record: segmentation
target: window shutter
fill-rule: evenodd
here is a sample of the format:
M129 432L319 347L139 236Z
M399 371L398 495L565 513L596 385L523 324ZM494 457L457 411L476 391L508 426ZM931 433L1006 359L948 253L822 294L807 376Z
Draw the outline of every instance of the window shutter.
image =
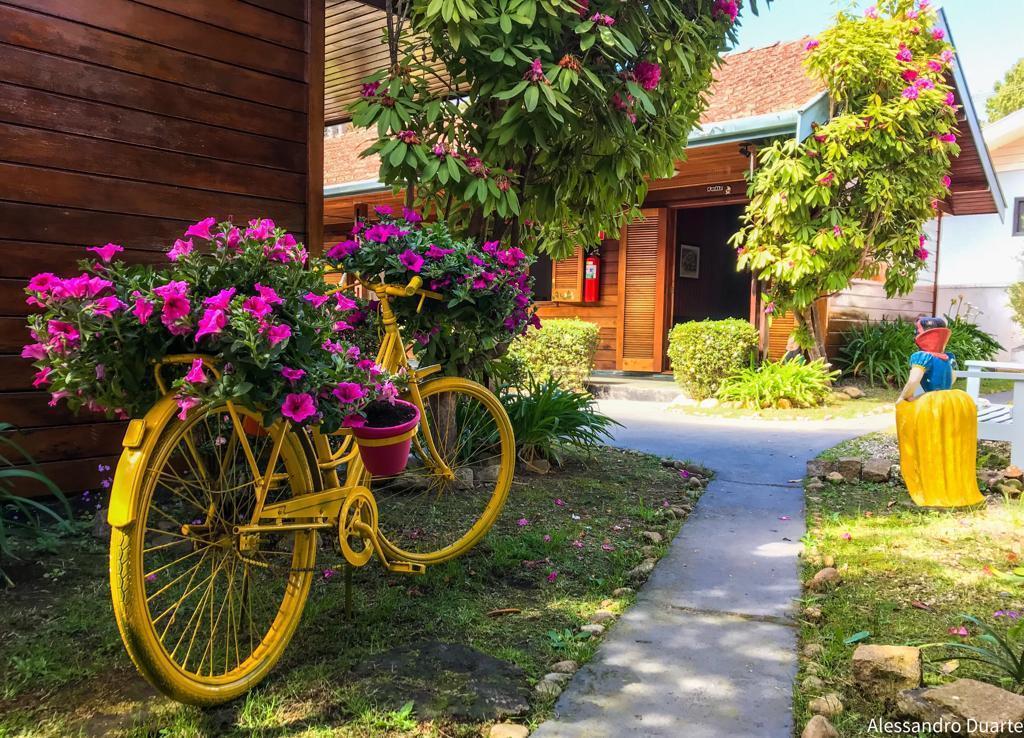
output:
M645 210L643 219L633 222L626 228L620 260L620 311L618 345L620 369L628 371L662 371L665 331L667 247L667 214L661 210Z
M576 247L573 255L566 259L554 261L552 267L552 300L558 302L581 302L583 291L583 281L584 271L583 266L584 256L582 247Z

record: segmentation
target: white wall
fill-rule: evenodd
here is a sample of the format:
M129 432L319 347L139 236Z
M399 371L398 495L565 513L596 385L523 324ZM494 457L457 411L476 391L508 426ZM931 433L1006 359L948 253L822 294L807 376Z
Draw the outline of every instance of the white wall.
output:
M1024 334L1012 321L1005 290L1013 282L1024 280L1024 263L1019 259L1024 253L1024 237L1012 237L1012 206L1015 197L1024 197L1024 170L998 172L1007 208L1001 221L997 215L943 216L939 261L939 313L948 311L950 301L962 295L983 312L976 320L987 331L996 335L1007 350L999 359L1009 360L1011 349L1024 345Z

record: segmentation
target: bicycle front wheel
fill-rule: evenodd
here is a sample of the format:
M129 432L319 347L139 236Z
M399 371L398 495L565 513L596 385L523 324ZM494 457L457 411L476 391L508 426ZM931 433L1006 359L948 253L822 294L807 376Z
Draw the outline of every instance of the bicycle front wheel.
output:
M397 476L369 478L368 485L376 499L379 513L378 529L384 549L392 558L426 564L440 563L456 557L473 547L489 530L499 515L509 491L514 474L515 450L512 426L500 401L485 386L455 376L427 381L420 389L422 400L422 419L406 470Z
M112 530L110 571L114 610L128 653L145 678L163 693L181 702L207 706L229 701L249 690L268 674L284 651L300 619L310 587L316 552L316 533L306 530L240 535L235 528L251 522L261 473L273 472L267 504L314 491L317 487L309 460L308 438L302 433L290 432L284 437L276 466L269 468L275 438L261 429L261 415L237 406L235 410L244 422L240 433L225 405L195 412L182 421L171 418L161 430L134 497L133 524Z

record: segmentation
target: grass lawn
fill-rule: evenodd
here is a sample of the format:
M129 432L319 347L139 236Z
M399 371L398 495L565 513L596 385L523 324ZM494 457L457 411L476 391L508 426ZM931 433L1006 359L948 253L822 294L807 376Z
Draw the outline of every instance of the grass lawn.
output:
M415 579L382 572L375 561L355 573L355 622L345 621L343 576L322 579L314 586L302 624L277 671L260 687L235 703L209 710L181 706L156 695L136 674L119 642L109 600L105 547L87 532L60 541L55 553L37 553L23 564L21 584L4 594L0 615L0 738L99 736L182 738L246 736L325 738L329 736L486 736L485 723L420 722L413 711L381 708L352 669L373 655L396 646L432 639L467 645L522 667L532 685L559 659L587 660L598 644L571 635L594 611L603 608L619 612L631 603L631 595L612 600L612 591L627 584L627 572L644 559L642 531L658 531L666 537L655 553L660 556L681 523L665 513L669 503L689 508L700 492L685 488L678 472L662 467L656 457L605 448L589 459L573 457L562 470L543 476L519 474L496 529L471 553ZM552 700L534 698L526 722L532 725L550 714ZM499 617L487 614L506 607L516 611ZM325 567L335 559L328 551L322 556Z
M809 718L808 701L819 694L834 691L840 694L846 710L832 721L842 736L868 736L868 720L889 714L889 706L864 699L853 686L850 669L851 655L857 645L843 642L863 630L871 634L862 643L916 645L953 640L947 629L961 625L960 614L972 614L990 623L1004 623L992 615L999 610L1024 610L1024 586L1000 576L1019 565L1024 546L1019 532L1024 521L1024 507L1018 500L993 499L987 507L973 512L929 512L915 507L900 483L827 485L817 492L807 494L808 529L802 573L805 581L833 558L843 582L829 594L805 594L804 606L819 606L823 616L817 624L802 619L800 629L801 645L820 643L824 653L812 659L801 657L801 671L794 692L796 724L801 730ZM967 676L999 683L985 667L963 659L953 671L943 672L942 649L926 649L925 684L935 684ZM889 434L872 434L840 445L823 455L831 458L881 456L896 457L895 439ZM994 469L1007 464L1005 445L982 443L980 456ZM805 689L801 683L813 670L825 683L824 689Z
M713 408L704 408L697 406L670 405L671 410L695 416L727 418L760 418L772 420L826 420L836 418L850 418L876 414L891 413L898 390L884 387L871 387L863 386L865 397L855 400L836 401L831 399L824 407L782 409L772 408L757 410L719 405Z

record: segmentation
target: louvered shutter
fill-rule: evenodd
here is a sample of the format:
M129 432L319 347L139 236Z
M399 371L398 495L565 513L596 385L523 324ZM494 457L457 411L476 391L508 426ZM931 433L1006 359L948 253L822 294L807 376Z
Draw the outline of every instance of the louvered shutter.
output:
M665 317L667 285L666 275L667 243L666 211L662 210L645 210L643 219L631 223L625 230L620 257L620 306L618 348L619 368L628 371L661 371L665 337Z
M578 302L582 301L583 265L584 258L582 247L577 247L571 257L553 262L552 267L552 300L558 302Z

